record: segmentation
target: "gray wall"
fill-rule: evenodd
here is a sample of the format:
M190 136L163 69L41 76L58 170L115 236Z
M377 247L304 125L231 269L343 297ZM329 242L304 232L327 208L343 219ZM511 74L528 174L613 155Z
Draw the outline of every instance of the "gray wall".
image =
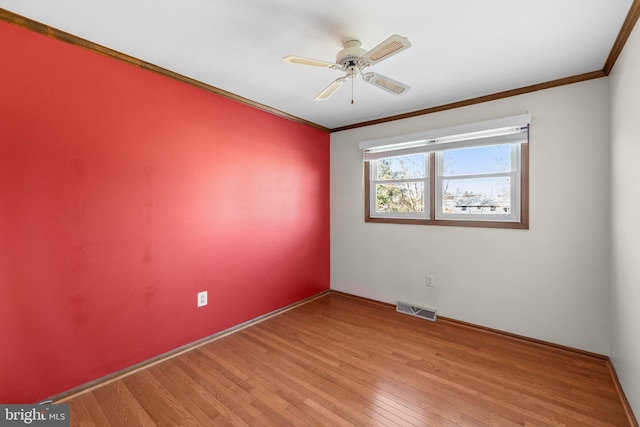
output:
M638 272L640 264L640 180L640 29L636 26L610 76L611 108L612 186L612 276L611 299L611 357L623 387L637 417L640 416L640 276Z

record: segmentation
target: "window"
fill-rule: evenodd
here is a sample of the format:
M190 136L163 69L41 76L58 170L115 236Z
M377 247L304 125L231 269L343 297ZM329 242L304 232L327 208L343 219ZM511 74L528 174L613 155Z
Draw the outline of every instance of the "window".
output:
M372 210L380 217L395 217L402 218L427 217L429 212L429 199L425 197L425 191L428 195L429 183L429 170L426 152L411 155L382 158L371 163L372 172L371 177L372 186L375 190L371 200L375 205Z
M380 222L514 228L528 228L528 134L530 119L529 114L507 118L361 143L365 162L365 219L369 222Z

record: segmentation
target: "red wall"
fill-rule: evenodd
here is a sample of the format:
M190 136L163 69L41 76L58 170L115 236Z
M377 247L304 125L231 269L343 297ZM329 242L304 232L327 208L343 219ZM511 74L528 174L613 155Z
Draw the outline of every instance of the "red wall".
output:
M0 22L0 328L0 403L33 403L320 292L329 288L329 134L6 23ZM196 292L209 290L209 306L196 309Z

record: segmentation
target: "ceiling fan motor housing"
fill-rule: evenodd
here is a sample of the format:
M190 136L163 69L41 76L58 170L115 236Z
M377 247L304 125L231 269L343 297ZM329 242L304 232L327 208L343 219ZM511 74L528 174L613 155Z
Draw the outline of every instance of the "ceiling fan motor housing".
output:
M346 70L350 67L357 67L361 69L371 65L361 57L368 52L361 47L361 42L357 40L352 40L344 43L344 47L336 56L336 63L340 64L343 70Z

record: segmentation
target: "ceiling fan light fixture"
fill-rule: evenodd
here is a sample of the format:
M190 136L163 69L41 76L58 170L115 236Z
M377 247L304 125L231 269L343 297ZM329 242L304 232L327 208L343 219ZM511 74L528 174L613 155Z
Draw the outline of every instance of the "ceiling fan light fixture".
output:
M346 77L349 78L356 78L360 76L362 76L362 72L360 68L356 65L351 65L347 67L346 73Z

